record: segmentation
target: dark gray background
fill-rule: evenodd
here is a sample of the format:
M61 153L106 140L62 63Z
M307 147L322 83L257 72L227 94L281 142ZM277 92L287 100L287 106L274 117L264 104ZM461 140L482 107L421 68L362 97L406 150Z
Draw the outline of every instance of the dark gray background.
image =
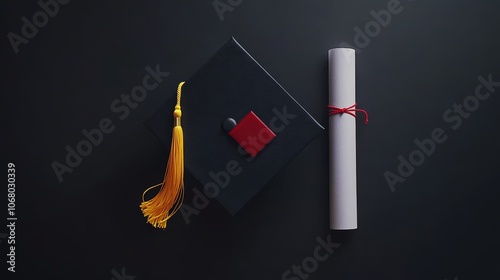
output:
M443 119L444 112L474 93L480 75L500 82L500 5L498 1L401 1L402 10L357 55L357 103L370 113L370 123L365 126L358 120L358 204L359 228L351 233L328 230L328 134L326 130L278 174L242 211L232 218L215 200L187 225L178 213L163 232L147 225L138 207L143 189L161 179L169 150L141 124L158 106L174 94L177 83L194 72L232 35L325 127L328 122L326 107L328 90L327 51L343 42L354 45L355 27L363 28L374 18L369 12L387 9L387 1L243 1L221 21L211 1L69 1L16 55L6 35L10 32L21 34L22 17L31 18L40 8L35 1L5 1L1 10L2 48L1 118L2 122L2 165L6 173L8 161L16 164L17 183L16 274L7 273L7 239L0 243L1 274L11 279L111 279L124 271L136 280L157 279L281 279L284 272L313 254L318 237L342 244L307 279L465 279L498 278L499 223L498 182L500 87L454 131ZM74 147L83 138L80 130L96 128L106 116L117 126L89 156L60 184L50 166L53 161L64 162L66 144ZM442 128L449 137L392 193L383 175L385 171L397 172L399 154L406 158L416 147L413 140L428 138L434 128ZM111 102L142 82L146 66L158 65L170 75L122 122L110 109ZM192 198L191 189L200 185L187 173L186 177L187 201ZM2 204L7 209L5 181ZM8 231L2 225L0 234Z

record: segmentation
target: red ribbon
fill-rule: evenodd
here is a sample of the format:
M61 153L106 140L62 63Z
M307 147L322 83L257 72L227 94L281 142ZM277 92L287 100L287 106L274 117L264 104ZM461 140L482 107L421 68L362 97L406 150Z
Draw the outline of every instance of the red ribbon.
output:
M366 110L360 109L355 108L356 104L355 102L355 104L346 108L340 108L329 105L327 106L329 109L329 116L337 114L341 114L346 113L356 118L356 112L360 112L365 114L365 119L364 123L367 124L368 122L368 114Z

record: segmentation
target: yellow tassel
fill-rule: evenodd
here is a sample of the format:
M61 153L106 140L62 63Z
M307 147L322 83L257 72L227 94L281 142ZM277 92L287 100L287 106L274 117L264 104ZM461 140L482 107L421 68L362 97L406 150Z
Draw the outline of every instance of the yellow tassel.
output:
M158 228L166 228L167 220L173 216L180 208L183 202L184 196L184 154L183 131L181 125L181 119L182 113L180 104L181 90L185 82L181 82L178 86L177 93L177 103L173 114L175 123L172 134L171 148L163 182L153 186L144 191L140 207L143 214L147 219L147 222ZM145 194L150 190L159 186L161 187L157 195L153 198L147 201L144 200Z

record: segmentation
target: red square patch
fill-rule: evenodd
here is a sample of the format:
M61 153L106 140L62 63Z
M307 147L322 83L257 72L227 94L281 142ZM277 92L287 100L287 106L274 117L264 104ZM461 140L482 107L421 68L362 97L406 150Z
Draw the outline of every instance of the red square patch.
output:
M245 150L248 153L253 157L254 157L269 143L276 137L275 133L271 130L251 111L229 132L229 133L233 139L235 139Z

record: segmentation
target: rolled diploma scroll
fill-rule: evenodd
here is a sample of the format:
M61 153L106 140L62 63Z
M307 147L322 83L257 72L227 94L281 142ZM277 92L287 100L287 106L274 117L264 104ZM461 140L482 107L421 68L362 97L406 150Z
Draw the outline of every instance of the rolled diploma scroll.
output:
M330 167L330 228L336 230L357 229L356 161L356 118L346 113L342 114L337 114L329 116L329 143L330 149L329 153ZM346 108L355 104L355 50L348 48L335 48L328 51L329 67L329 105L341 108Z

